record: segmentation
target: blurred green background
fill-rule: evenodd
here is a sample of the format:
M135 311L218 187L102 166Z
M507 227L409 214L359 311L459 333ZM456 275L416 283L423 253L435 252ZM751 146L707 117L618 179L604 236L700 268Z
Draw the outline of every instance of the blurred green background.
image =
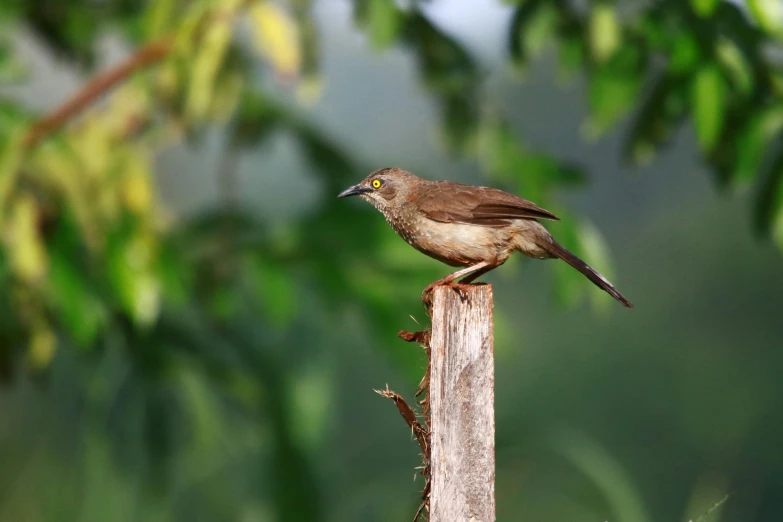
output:
M420 349L396 338L397 331L427 324L418 293L449 269L406 246L369 205L334 197L377 167L400 166L428 178L497 186L533 200L563 218L549 230L611 279L637 306L626 311L563 263L513 260L484 279L496 285L497 504L499 521L783 521L783 262L783 5L776 0L518 1L265 0L2 0L0 12L0 521L399 521L413 518L423 481L413 480L419 449L391 403L372 393L386 384L410 399L426 364ZM108 90L91 92L84 107L55 130L35 126L100 71L114 70L150 50L160 53Z

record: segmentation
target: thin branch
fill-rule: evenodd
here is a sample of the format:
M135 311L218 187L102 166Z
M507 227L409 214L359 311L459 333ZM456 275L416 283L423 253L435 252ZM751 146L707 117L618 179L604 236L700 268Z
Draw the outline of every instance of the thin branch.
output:
M62 127L72 118L81 112L104 94L139 70L154 64L166 57L173 48L173 40L169 38L163 38L152 42L142 47L125 61L114 67L100 73L84 84L78 92L52 112L46 115L34 123L28 130L22 143L26 147L34 147L45 138Z
M412 409L399 394L389 389L387 384L386 390L374 390L375 392L384 397L391 399L397 407L401 415L409 426L414 436L416 437L425 458L429 458L429 444L427 438L427 431L419 422L414 411Z
M425 483L421 495L422 501L413 518L413 522L424 519L424 511L429 511L429 503L431 488L430 470L431 466L431 442L428 427L430 422L429 397L430 356L431 354L429 345L431 333L428 329L414 333L402 330L398 333L398 337L408 342L416 342L425 349L428 361L426 373L421 382L416 393L417 397L426 391L426 395L419 403L421 407L421 412L425 419L424 425L419 421L415 412L404 400L400 395L390 390L387 385L385 390L374 390L379 394L394 401L400 413L416 437L421 448L423 461L420 474L424 477Z
M385 390L374 390L375 392L384 397L391 399L397 407L399 412L411 429L413 435L415 435L422 451L423 464L421 468L421 474L425 479L425 484L422 494L422 501L413 518L413 522L416 522L422 518L424 510L429 510L429 499L431 487L430 474L430 449L429 432L418 420L416 414L400 395L389 389L388 384Z

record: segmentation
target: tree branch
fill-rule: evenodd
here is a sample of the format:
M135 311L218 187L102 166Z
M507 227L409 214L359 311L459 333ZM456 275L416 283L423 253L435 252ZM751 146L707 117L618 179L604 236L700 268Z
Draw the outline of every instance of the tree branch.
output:
M23 140L23 145L30 148L35 146L52 133L59 129L101 96L139 70L154 64L166 57L171 51L173 47L173 40L169 38L163 38L152 42L142 47L125 61L114 67L100 73L87 82L77 93L52 112L46 115L34 123L28 130Z

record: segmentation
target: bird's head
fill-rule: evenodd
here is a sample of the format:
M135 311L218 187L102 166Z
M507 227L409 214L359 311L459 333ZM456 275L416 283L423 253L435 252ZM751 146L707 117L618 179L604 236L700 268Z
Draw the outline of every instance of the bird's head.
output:
M383 212L395 207L408 199L407 197L414 184L421 179L402 169L394 167L376 170L359 183L350 187L339 194L338 198L353 196L359 196Z

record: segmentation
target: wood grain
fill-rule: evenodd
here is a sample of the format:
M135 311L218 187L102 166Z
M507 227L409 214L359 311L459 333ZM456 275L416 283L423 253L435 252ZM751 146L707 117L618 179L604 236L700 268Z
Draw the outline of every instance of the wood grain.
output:
M495 522L495 491L494 349L493 340L493 300L492 287L488 285L460 285L462 295L450 287L438 287L434 289L432 315L430 394L431 422L431 473L430 520L434 522Z

